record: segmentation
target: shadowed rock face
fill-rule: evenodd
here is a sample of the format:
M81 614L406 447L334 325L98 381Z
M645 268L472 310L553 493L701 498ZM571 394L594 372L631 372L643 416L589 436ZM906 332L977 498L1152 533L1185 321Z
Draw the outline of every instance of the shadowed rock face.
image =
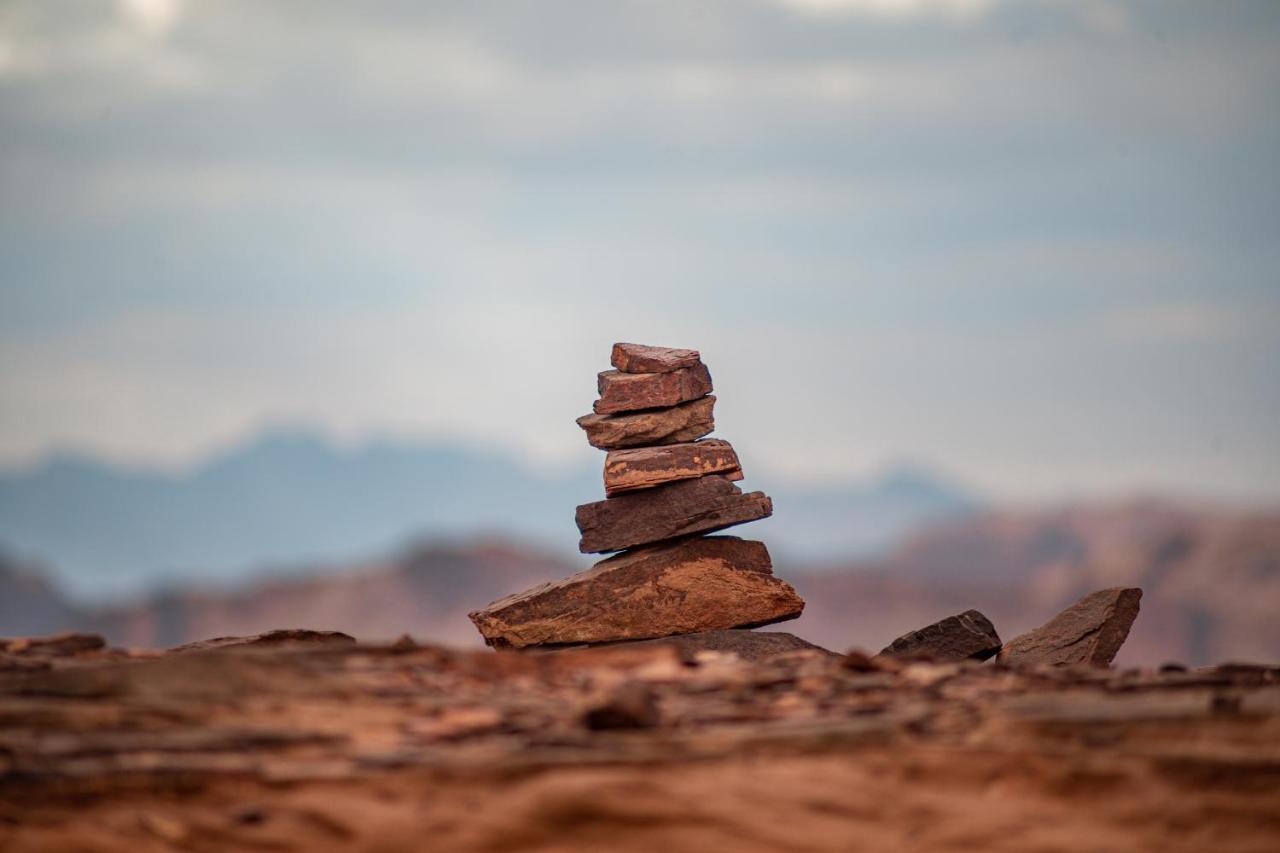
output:
M899 637L882 651L882 655L901 657L923 657L939 662L948 662L968 659L985 660L997 654L1001 647L1001 640L989 619L977 610L969 610Z
M660 637L679 633L768 624L799 616L804 603L790 585L772 575L769 554L763 543L728 537L703 537L633 550L605 560L588 570L499 600L470 616L490 646L519 648L532 645L562 645Z
M1109 665L1124 642L1138 614L1142 591L1136 588L1111 588L1097 591L1084 597L1039 628L1014 638L1000 652L1000 660L1013 665L1067 665L1074 664Z
M582 536L579 547L583 553L616 551L696 533L711 532L769 516L772 512L771 500L762 492L744 493L724 476L714 475L673 483L579 506L576 513L576 521Z
M781 654L805 651L818 652L825 656L839 657L835 653L785 632L768 632L745 630L717 630L673 636L660 639L618 645L637 646L646 646L650 644L665 644L676 648L685 660L695 660L698 652L709 651L735 655L743 661L763 661Z

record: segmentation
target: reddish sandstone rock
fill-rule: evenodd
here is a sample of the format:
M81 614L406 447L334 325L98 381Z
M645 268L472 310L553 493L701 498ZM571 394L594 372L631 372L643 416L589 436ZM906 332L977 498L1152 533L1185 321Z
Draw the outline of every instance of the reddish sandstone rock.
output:
M665 409L610 415L590 414L577 419L577 423L587 434L589 443L596 448L607 450L611 449L688 442L703 437L714 430L713 410L716 398L712 394L686 403Z
M985 660L997 654L1001 647L1001 640L989 619L976 610L969 610L899 637L879 654L894 657L923 657L938 662L952 662L967 659Z
M711 377L705 365L700 364L666 373L626 373L615 370L601 372L598 376L598 389L600 397L593 405L595 414L610 414L619 412L668 407L705 396L712 391Z
M838 658L838 654L785 632L759 631L736 629L727 629L686 634L659 639L619 644L626 646L666 645L676 648L686 661L697 660L697 653L706 651L732 654L745 661L763 661L776 656L796 652L815 652L823 657Z
M615 551L696 533L704 533L767 517L772 513L772 502L763 492L744 493L724 476L712 475L621 495L607 500L582 505L577 508L576 521L582 536L579 547L583 553Z
M615 343L612 350L611 363L614 368L625 373L665 373L698 365L700 361L700 354L697 350L662 347L628 343Z
M528 646L578 644L649 638L717 629L758 626L797 617L804 603L790 585L773 576L768 552L763 543L728 537L700 537L632 550L600 562L587 571L501 599L470 615L490 646L519 648Z
M709 474L721 474L730 480L742 480L742 474L736 453L728 442L717 439L708 439L700 441L651 447L612 450L607 455L604 470L605 493L611 497L625 492L652 487L675 481L699 477Z
M1015 638L1005 645L998 656L1000 661L1015 665L1061 665L1076 664L1109 665L1125 640L1138 613L1142 590L1135 588L1110 588L1091 593L1060 613L1043 626Z

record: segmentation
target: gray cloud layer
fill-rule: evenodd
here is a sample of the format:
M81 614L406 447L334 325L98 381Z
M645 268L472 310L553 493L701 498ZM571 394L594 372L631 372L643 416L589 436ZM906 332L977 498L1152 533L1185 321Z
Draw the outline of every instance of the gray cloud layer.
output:
M637 338L704 348L722 392L721 431L777 477L840 477L907 455L936 462L999 494L1040 496L1153 486L1239 495L1280 495L1277 177L1280 14L1273 3L579 2L339 3L136 0L120 4L33 2L0 8L0 458L19 462L64 445L127 458L179 463L276 420L316 422L347 437L383 431L460 435L508 444L550 461L583 451L571 418L590 405L591 375L614 339Z

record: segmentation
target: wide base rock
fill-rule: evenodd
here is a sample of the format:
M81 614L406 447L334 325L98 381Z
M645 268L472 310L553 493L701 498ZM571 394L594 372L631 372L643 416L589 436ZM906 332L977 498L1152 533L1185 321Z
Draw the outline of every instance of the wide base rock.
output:
M768 552L763 543L728 537L702 537L634 550L602 561L591 569L497 601L469 615L489 645L502 648L593 643L661 637L673 634L770 624L799 616L805 603L789 584L773 576Z
M1110 588L1091 593L1060 613L1043 626L1017 637L1005 644L998 660L1014 665L1065 665L1074 664L1109 665L1126 638L1139 610L1142 591L1136 588Z

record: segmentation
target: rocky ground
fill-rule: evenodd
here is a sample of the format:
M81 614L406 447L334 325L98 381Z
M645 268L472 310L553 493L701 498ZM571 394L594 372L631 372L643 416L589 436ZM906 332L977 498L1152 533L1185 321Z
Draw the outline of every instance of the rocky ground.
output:
M415 645L363 646L333 635L293 634L273 638L308 642L198 645L170 653L122 652L77 637L44 644L10 640L0 653L0 849L6 850L758 850L1274 850L1280 848L1280 668L1240 665L1155 671L1080 668L1018 669L998 662L945 664L875 659L803 649L755 661L663 642L538 653L456 651Z

